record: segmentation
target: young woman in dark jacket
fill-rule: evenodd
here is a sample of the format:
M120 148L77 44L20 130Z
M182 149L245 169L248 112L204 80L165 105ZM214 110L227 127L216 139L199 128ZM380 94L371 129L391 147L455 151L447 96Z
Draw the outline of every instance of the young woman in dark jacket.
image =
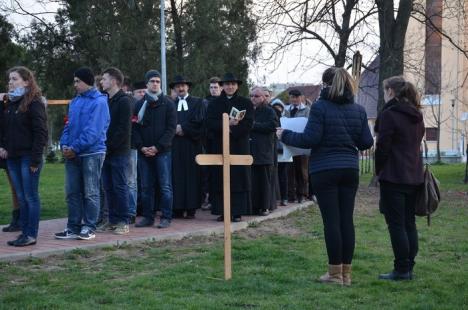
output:
M381 274L378 278L388 280L411 280L414 262L418 249L418 239L415 220L414 207L417 189L423 182L423 168L422 157L420 153L420 145L425 132L423 118L420 109L419 97L415 87L399 75L385 80L383 84L386 104L377 118L375 130L378 134L375 157L375 165L380 184L380 210L384 215L387 223L394 255L394 270L387 274Z
M43 151L47 141L47 120L45 106L41 99L41 93L33 74L30 70L24 67L14 67L8 71L9 83L8 103L1 116L0 145L0 157L7 160L7 165L17 196L20 207L20 220L22 228L22 232L18 238L7 243L12 246L26 246L36 244L40 215L40 202L38 190L40 172L43 164Z
M323 220L325 239L329 264L328 272L318 280L326 283L351 284L351 264L353 256L355 243L353 217L355 197L359 182L359 166L358 151L368 149L374 144L367 121L367 116L364 108L354 102L355 85L353 79L345 69L332 67L326 70L322 77L324 87L318 101L311 106L308 122L303 133L297 133L287 130L278 129L277 134L283 143L297 147L306 148L311 148L309 167L310 179L314 188Z

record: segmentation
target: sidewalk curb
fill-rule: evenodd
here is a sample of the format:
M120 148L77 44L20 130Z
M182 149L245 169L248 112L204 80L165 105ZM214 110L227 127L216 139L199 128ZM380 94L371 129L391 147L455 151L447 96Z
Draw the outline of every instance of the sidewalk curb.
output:
M205 236L222 235L224 231L224 226L219 226L217 227L213 227L200 229L188 232L173 233L169 235L153 235L142 237L135 237L131 239L121 239L93 244L87 244L83 243L78 246L75 244L69 247L63 247L58 249L38 250L34 250L30 252L7 254L0 255L0 262L11 262L29 259L30 258L43 258L54 255L63 255L75 250L88 250L104 248L111 246L120 246L126 244L136 245L146 242L173 241L181 240L185 238ZM293 205L283 209L277 209L272 213L266 216L256 216L245 221L231 224L231 231L234 232L245 229L254 224L260 223L269 220L284 217L296 211L301 210L314 205L314 203L308 201L300 204Z

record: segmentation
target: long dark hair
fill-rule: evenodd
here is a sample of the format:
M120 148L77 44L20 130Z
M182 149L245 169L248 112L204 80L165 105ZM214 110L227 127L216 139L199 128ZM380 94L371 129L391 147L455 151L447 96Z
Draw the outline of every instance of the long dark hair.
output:
M33 72L27 68L23 66L17 66L8 70L7 75L9 75L14 72L18 73L24 81L28 82L28 86L26 88L26 92L23 99L20 104L18 108L20 112L27 112L32 101L37 100L41 101L42 94L34 76Z
M414 105L417 109L421 108L420 100L420 96L416 88L412 83L407 81L403 76L394 76L389 78L388 78L383 81L383 85L384 89L391 89L394 91L395 97L398 101L408 103Z

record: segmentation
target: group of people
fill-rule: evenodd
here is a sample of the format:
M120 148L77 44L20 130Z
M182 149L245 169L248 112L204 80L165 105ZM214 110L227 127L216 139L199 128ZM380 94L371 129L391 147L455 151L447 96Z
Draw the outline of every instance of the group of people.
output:
M208 205L218 221L223 221L222 167L214 166L204 169L196 164L195 156L202 153L222 154L222 114L240 110L243 117L231 117L229 121L230 154L253 155L253 166L231 166L231 221L241 221L241 216L251 214L266 215L277 207L277 203L285 205L290 201L302 202L306 199L316 199L322 215L329 266L328 272L318 280L328 283L351 284L351 268L355 243L353 216L355 196L359 185L359 152L374 145L365 110L353 100L356 90L355 81L345 69L332 67L323 72L321 95L315 103L308 105L298 89L289 91L289 105L272 98L267 88L256 86L250 90L250 98L241 96L238 88L243 82L231 73L210 80L210 96L203 99L189 95L192 81L177 75L169 85L173 96L162 93L160 72L150 69L144 76L144 82L135 83L131 95L123 89L124 77L120 70L112 67L104 70L98 82L89 67L75 70L73 82L77 95L70 103L60 145L65 162L65 191L68 210L68 221L65 230L54 235L58 239L93 239L96 232L127 233L137 214L137 204L141 202L140 219L133 227L149 227L155 225L156 211L160 211L158 228L168 228L173 218L193 219L201 205ZM411 279L418 247L414 211L414 200L419 186L423 181L422 162L419 150L424 130L418 95L414 86L402 77L392 77L384 82L386 104L377 118L376 169L380 182L381 199L380 208L387 222L395 258L393 272L380 275L380 279L401 280ZM20 208L12 214L21 228L21 234L7 244L14 246L26 246L36 244L40 210L38 184L47 137L47 119L45 105L32 72L24 67L14 67L8 71L8 94L1 94L0 158L5 162L13 193ZM308 117L304 132L300 133L281 129L280 117ZM303 155L285 158L282 153L284 144L310 150L310 156Z

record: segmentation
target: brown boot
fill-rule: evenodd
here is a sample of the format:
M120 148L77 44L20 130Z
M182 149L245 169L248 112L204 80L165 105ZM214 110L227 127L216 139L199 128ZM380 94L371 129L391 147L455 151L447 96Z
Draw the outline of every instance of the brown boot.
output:
M342 266L341 264L339 265L329 265L328 268L328 272L319 278L319 281L323 283L328 283L343 284Z
M350 264L343 264L342 267L342 272L343 284L349 286L351 285L351 273L352 265Z

